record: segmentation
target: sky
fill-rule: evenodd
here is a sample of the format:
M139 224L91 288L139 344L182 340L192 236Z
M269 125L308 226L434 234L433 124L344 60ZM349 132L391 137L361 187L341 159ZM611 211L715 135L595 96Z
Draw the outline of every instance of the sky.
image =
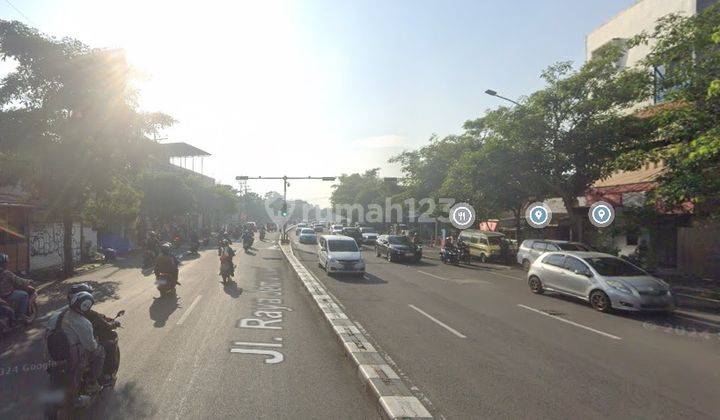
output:
M83 0L0 0L0 19L19 20L53 37L74 37L93 47L125 49L130 63L146 76L138 85L143 110L166 112L179 121L163 135L163 142L185 141L214 155L204 161L203 173L238 188L235 176L333 176L379 168L381 176L400 176L399 168L386 162L392 155L423 146L433 134L443 136L461 132L462 123L504 103L482 92L492 88L504 96L518 98L542 87L540 72L555 61L584 62L586 34L636 2L632 0L381 0L225 1L135 0L113 1ZM330 182L303 180L291 182L287 196L326 206L332 190ZM260 193L283 189L280 181L249 181L248 189Z

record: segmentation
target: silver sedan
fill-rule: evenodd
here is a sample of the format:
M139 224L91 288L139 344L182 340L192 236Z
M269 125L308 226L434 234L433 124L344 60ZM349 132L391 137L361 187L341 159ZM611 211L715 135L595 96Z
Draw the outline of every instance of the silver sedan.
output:
M667 283L653 276L624 260L608 254L593 252L566 252L546 252L532 264L528 273L528 282L532 293L542 294L546 291L569 295L588 301L597 311L606 312L616 309L631 311L654 311L671 312L674 308L674 300Z

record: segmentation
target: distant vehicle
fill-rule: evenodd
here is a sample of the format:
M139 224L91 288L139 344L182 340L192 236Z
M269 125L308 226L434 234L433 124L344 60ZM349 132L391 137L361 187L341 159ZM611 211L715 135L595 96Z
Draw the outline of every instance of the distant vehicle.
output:
M566 251L545 253L532 264L528 273L528 283L532 293L541 294L547 291L573 296L589 302L594 309L603 312L609 312L615 309L630 311L657 311L671 313L674 308L674 301L668 284L624 260L608 254L596 252Z
M351 273L360 276L364 275L366 266L360 249L355 241L350 237L334 235L322 235L318 240L318 252L319 266L328 272L328 274L337 273Z
M317 236L315 230L311 228L303 228L298 230L300 231L298 241L302 244L317 244Z
M343 227L340 234L346 236L353 238L360 247L363 243L363 237L361 232L358 228L354 227Z
M319 224L315 224L313 228L316 233L320 233L324 232L324 227L323 225L318 223Z
M465 229L459 235L457 240L464 242L468 247L470 257L477 258L480 262L493 261L499 260L502 255L501 243L505 235L498 232L493 232L470 229Z
M269 232L273 232L277 231L278 228L276 223L271 222L266 224L266 230Z
M257 226L256 223L251 221L246 223L245 226L249 228L254 232L258 231L257 230Z
M377 240L378 234L376 229L371 227L359 227L361 233L363 237L363 243L366 244L375 244L376 240Z
M523 241L518 250L516 257L518 264L522 265L525 270L528 270L534 261L541 255L546 252L565 251L591 251L591 249L582 243L557 240L527 239Z
M390 262L402 260L411 260L417 262L421 260L422 256L422 247L413 244L407 236L397 235L381 235L376 238L375 251L377 257L383 256Z
M308 226L308 224L304 222L300 222L295 226L298 228L303 228Z
M338 235L342 233L343 227L342 225L338 224L332 224L330 228L330 233L336 235Z

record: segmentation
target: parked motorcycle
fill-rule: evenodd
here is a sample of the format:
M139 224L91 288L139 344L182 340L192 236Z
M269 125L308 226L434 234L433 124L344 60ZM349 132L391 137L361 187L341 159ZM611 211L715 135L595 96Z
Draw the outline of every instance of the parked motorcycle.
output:
M458 262L461 264L471 265L472 263L472 258L469 250L469 246L465 244L462 244L458 246Z
M114 330L122 326L118 320L126 312L122 310L113 318L105 318L109 327L100 329L96 326L96 334L99 344L103 346L107 352L102 374L111 379L101 383L101 390L95 394L87 393L86 370L90 367L82 364L77 354L70 354L68 358L64 358L49 349L50 359L47 370L50 386L49 392L44 395L45 413L48 419L76 418L75 410L86 408L105 390L114 387L116 374L119 367L120 357L120 351L118 343L118 335Z
M27 312L25 314L28 318L27 324L23 323L16 323L13 319L9 319L5 317L0 317L0 336L4 335L11 332L19 330L24 328L35 320L37 316L37 300L38 296L35 288L31 286L27 286L20 289L28 293L29 297L29 303ZM14 308L9 305L7 313L14 312Z
M199 254L199 241L192 241L190 245L190 253L195 254L195 255Z
M158 291L160 292L161 298L166 296L170 294L176 294L176 284L172 280L171 276L166 273L158 273L156 277L155 285L156 285Z

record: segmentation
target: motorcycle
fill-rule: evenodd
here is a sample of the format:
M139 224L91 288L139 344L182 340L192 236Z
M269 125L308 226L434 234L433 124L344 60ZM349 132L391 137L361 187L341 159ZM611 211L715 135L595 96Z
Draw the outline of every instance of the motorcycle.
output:
M106 356L103 368L103 375L110 380L102 381L100 391L96 393L87 392L86 373L90 366L83 366L78 355L72 355L68 358L63 360L54 360L51 355L47 370L50 386L49 392L43 395L43 401L45 405L45 413L48 419L71 418L76 417L75 410L88 407L105 390L114 387L120 360L120 350L118 344L118 334L113 330L123 327L118 320L126 311L120 310L114 318L104 318L109 327L101 328L95 326L98 343L106 349Z
M265 240L265 232L264 230L260 230L259 237L260 240L263 241Z
M190 245L190 253L195 254L195 255L199 254L198 249L199 251L199 241L192 241Z
M148 268L154 265L155 257L156 259L156 254L154 250L149 248L144 250L143 257L143 268Z
M22 329L33 322L37 317L37 300L38 296L35 288L31 286L27 286L19 289L25 291L29 296L28 311L24 314L28 319L28 323L16 323L13 319L9 319L5 317L0 317L0 336L4 335L8 333ZM14 312L14 308L8 305L7 308L9 313L10 311Z
M158 291L160 292L161 298L167 295L176 293L176 284L172 280L170 275L166 273L158 273L156 277L155 285L156 285Z
M222 281L225 285L225 283L229 282L232 276L232 263L231 259L227 258L221 258L221 263L220 272L222 279Z
M460 261L460 253L458 250L454 249L443 248L440 252L441 261L446 264L451 264L458 265Z
M470 253L469 248L467 245L463 244L459 246L458 251L459 253L458 258L458 262L461 264L472 265L471 257Z
M254 237L251 235L248 234L243 237L243 248L246 253L250 248L251 248L254 241Z

